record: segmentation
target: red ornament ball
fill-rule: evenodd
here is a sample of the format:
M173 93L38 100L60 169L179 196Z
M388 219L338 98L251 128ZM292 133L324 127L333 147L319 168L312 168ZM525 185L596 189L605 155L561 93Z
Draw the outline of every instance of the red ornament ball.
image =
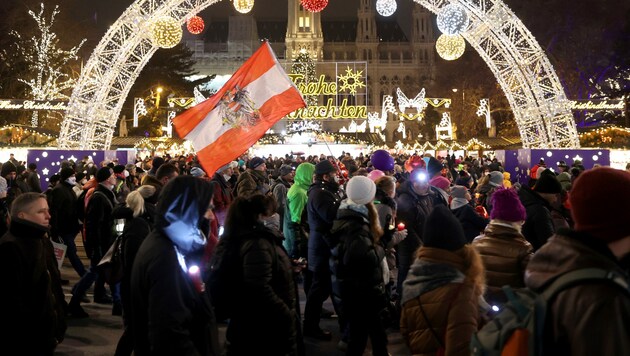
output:
M187 20L187 27L188 31L192 34L200 34L203 30L205 26L204 22L202 18L198 16L194 16Z
M323 10L328 4L328 0L301 0L301 3L304 8L308 11L313 12L319 12Z

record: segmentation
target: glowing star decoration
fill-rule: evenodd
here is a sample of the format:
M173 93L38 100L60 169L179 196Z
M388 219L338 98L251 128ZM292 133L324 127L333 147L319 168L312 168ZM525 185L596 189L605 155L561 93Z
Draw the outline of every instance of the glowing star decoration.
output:
M192 34L200 34L204 29L205 25L204 21L201 17L197 16L193 16L187 20L187 27L188 31Z
M43 174L47 176L49 172L50 171L46 168L45 167L42 171Z
M376 3L376 11L382 16L386 17L390 16L394 14L397 8L397 4L395 0L377 0Z
M245 14L245 13L249 13L253 8L254 4L254 0L234 0L233 3L235 9L239 12Z
M424 88L411 100L404 94L400 88L397 88L397 99L399 111L399 116L406 119L411 120L421 120L424 115L424 111L428 105L425 99L425 94L426 92ZM406 111L409 108L415 108L417 112L414 114L407 114Z
M301 0L301 4L303 8L310 12L319 12L323 10L328 4L328 0Z
M440 9L437 15L437 25L439 30L444 34L451 35L460 34L466 30L470 23L470 19L465 8L457 4L450 4Z
M357 93L357 89L366 87L362 79L362 75L363 71L359 71L353 72L353 70L347 67L345 74L339 75L337 79L341 82L341 86L339 87L339 91L344 91L348 90L350 94L354 95Z
M442 58L446 60L454 60L460 57L464 54L465 48L465 41L461 35L451 35L443 34L436 40L436 48L438 55Z
M181 40L183 33L182 29L177 20L169 16L164 16L156 19L150 26L150 31L152 39L154 45L161 48L171 48L177 45Z

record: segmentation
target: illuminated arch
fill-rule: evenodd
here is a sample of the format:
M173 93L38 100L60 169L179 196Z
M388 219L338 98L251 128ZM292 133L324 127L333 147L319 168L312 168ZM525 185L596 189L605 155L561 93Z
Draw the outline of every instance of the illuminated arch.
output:
M413 0L436 14L443 7L451 3L457 3L466 8L471 19L471 26L462 35L484 60L491 70L502 88L510 104L520 131L523 146L527 148L567 147L572 148L579 148L579 141L572 113L563 88L552 66L544 52L530 32L509 8L500 0Z
M471 27L463 36L486 62L502 87L514 113L524 147L579 147L578 137L567 99L557 76L546 56L532 35L508 7L500 0L413 0L435 13L448 3L458 3L467 9L472 21ZM70 99L69 107L62 125L59 140L60 147L88 150L109 149L119 113L130 89L140 72L157 49L150 41L148 27L151 19L168 15L183 23L186 18L215 3L220 0L135 0L110 28L98 45L85 66Z
M151 19L163 16L171 16L183 24L188 16L193 15L220 0L135 0L109 29L92 54L84 68L71 96L68 109L60 129L59 146L66 149L99 150L109 149L118 117L124 102L133 84L148 61L157 49L151 41L149 28Z

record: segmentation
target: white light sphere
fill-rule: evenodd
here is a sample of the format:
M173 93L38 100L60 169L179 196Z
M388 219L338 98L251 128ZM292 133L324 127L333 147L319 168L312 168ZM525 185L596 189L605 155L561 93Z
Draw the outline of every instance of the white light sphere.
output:
M450 4L439 10L437 17L437 25L439 30L444 34L451 35L459 34L465 31L469 25L470 19L465 8L457 4Z
M397 4L395 0L377 0L376 3L376 11L382 16L386 17L390 16L394 14L397 8Z
M177 20L169 16L165 16L157 19L151 24L150 29L152 40L155 46L162 48L171 48L177 45L181 40L183 33L182 27Z
M239 12L244 14L250 12L253 8L254 4L254 0L234 0L233 3L235 9Z
M465 41L461 35L449 35L443 34L436 40L436 48L438 55L442 58L446 60L453 60L457 59L463 55L465 48Z

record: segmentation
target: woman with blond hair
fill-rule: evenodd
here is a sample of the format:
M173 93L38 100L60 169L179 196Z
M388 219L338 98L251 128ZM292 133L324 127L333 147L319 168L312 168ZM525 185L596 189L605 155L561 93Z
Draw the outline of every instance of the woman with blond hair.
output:
M437 206L429 215L425 223L424 238L424 245L417 251L416 258L404 283L402 302L402 311L400 327L401 332L413 354L434 355L438 354L451 355L470 355L469 346L472 335L478 328L479 312L480 306L487 308L483 295L485 286L483 265L479 254L467 242L462 228L459 222L445 206Z
M363 176L355 176L346 184L347 199L342 201L331 231L332 240L331 262L333 293L333 298L341 298L343 315L347 320L349 335L346 355L362 355L366 346L368 337L372 340L372 355L387 355L387 337L382 317L387 305L382 264L384 252L378 241L383 233L373 201L376 193L376 186L372 180Z
M146 201L155 194L156 188L150 185L142 185L136 190L129 193L126 198L126 204L115 209L113 213L114 217L118 219L125 219L123 247L123 276L120 285L124 331L118 343L115 355L131 355L133 348L133 340L131 322L131 304L130 285L133 262L140 247L145 238L151 231L154 220L155 210L154 205ZM120 315L117 310L113 310L113 314Z

